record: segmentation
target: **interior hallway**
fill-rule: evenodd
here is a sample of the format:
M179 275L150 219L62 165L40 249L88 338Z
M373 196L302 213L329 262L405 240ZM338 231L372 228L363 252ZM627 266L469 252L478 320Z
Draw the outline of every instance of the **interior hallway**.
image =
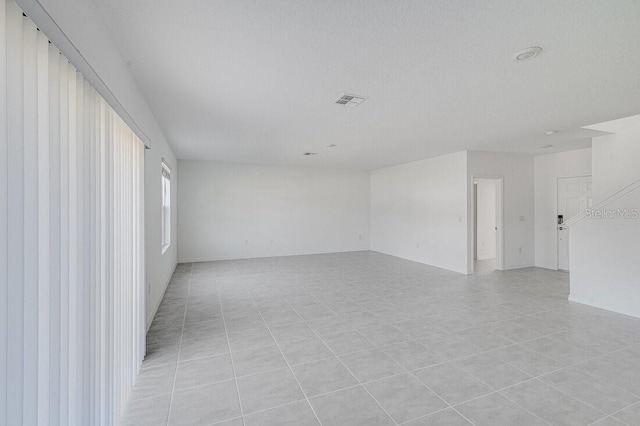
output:
M128 411L128 425L314 425L477 424L505 424L640 425L640 319L568 302L568 273L532 268L467 276L373 252L348 253L184 264L179 264L149 332L147 354Z

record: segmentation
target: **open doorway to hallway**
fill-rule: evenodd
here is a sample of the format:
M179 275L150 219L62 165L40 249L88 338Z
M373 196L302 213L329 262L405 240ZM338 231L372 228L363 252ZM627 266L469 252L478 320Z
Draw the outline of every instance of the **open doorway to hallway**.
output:
M473 272L489 272L498 269L502 269L502 243L502 180L498 178L482 178L478 177L473 179L473 193L474 197L473 208Z

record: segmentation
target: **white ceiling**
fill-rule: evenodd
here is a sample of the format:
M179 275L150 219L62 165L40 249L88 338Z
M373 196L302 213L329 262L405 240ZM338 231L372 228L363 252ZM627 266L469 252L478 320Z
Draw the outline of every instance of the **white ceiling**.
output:
M591 136L599 132L579 127L640 113L640 0L597 0L417 0L413 1L363 0L95 0L117 44L179 158L252 163L308 165L370 169L467 149L543 153L589 146ZM541 46L544 50L540 57L524 63L512 60L514 51L531 46ZM369 98L355 109L333 104L341 93L355 93ZM302 156L307 150L321 153L316 156ZM547 129L562 131L547 138ZM553 149L539 148L554 143Z

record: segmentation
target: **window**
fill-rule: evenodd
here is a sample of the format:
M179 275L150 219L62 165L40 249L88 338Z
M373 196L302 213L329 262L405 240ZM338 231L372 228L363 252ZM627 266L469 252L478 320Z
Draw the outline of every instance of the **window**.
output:
M162 216L161 220L162 232L162 253L164 254L170 245L171 229L171 211L170 207L171 201L170 181L171 171L167 164L162 159Z

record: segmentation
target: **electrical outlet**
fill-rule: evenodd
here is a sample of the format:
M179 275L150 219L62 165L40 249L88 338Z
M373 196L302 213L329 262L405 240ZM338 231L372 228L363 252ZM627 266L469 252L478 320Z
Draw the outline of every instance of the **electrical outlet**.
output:
M245 245L248 245L248 240L245 240Z
M522 251L522 247L519 247L519 252L521 255Z
M525 220L525 216L520 216L519 219L520 222L524 222Z
M358 238L360 240L362 240L362 235L359 235Z
M416 243L416 248L419 248L419 243Z

